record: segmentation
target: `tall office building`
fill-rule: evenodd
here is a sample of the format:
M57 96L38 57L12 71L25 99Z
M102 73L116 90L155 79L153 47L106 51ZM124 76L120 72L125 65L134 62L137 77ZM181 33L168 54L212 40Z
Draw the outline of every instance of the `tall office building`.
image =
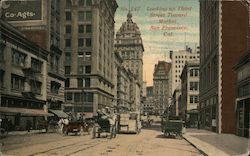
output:
M200 66L200 114L201 128L215 131L219 133L235 133L236 127L235 98L236 100L235 85L236 74L233 72L233 68L240 56L247 51L247 39L249 27L249 20L248 9L242 1L210 1L206 0L204 1L200 1L200 31L201 29L200 38L201 55Z
M114 84L113 79L118 76L113 73L115 69L114 52L113 48L114 46L114 15L118 6L115 0L67 0L61 1L63 13L62 21L64 41L63 45L65 54L65 75L66 79L65 86L65 101L64 109L65 111L77 116L83 113L92 115L94 113L99 109L106 107L114 108L115 103L114 96Z
M170 98L168 90L170 84L169 79L169 72L171 67L171 63L168 63L164 61L159 61L158 64L155 65L153 77L153 92L155 104L155 111L159 113L163 113L166 108L168 108L169 102L169 98Z
M181 81L180 76L184 66L185 66L186 61L197 60L199 60L200 55L199 48L199 47L194 50L194 51L190 48L186 47L186 49L185 50L181 50L172 52L171 50L170 55L170 59L172 60L171 67L171 72L169 72L169 76L171 84L172 84L169 89L169 94L172 95L177 87L181 84Z
M47 81L47 98L46 96L47 105L46 106L50 109L55 109L60 110L64 101L64 69L63 65L64 61L64 57L63 52L61 46L61 22L60 18L62 9L60 8L61 2L60 0L52 0L54 1L45 0L23 1L19 0L17 1L5 1L6 7L2 11L2 19L8 22L18 29L30 40L48 51L49 51L48 60L48 65L46 71L48 76ZM19 14L23 12L23 8L29 8L29 13L26 17L25 14ZM14 15L18 16L10 16L10 14ZM40 54L40 52L37 53Z
M144 47L142 41L141 34L138 26L132 19L132 14L129 10L129 12L127 16L127 21L122 24L122 25L116 34L115 45L115 51L119 53L123 60L123 65L125 68L130 70L136 77L142 89L143 83L143 57Z

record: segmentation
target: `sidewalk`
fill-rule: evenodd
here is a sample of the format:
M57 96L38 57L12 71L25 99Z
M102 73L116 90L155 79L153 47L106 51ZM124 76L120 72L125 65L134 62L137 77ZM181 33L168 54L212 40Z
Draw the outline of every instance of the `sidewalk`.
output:
M203 152L207 155L212 156L248 156L248 155L250 151L250 140L247 138L240 137L232 134L220 134L209 131L204 130L192 129L187 129L185 134L183 135L184 139L185 139L202 152Z
M44 128L43 130L30 130L30 132L26 131L28 130L24 131L14 131L8 132L8 136L22 135L26 135L30 134L28 135L32 134L45 133L46 132Z

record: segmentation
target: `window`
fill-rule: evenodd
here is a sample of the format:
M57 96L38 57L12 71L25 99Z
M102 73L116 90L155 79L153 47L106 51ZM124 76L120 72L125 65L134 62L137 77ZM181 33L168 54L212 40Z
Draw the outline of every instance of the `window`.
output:
M78 14L78 20L80 21L84 21L84 12L83 11L79 11Z
M0 62L4 60L4 53L5 45L4 44L0 44Z
M73 94L69 92L67 93L66 94L66 99L64 100L68 101L72 101L73 100L72 95Z
M83 86L83 79L82 78L78 78L77 80L77 84L78 88L82 88Z
M190 90L193 91L198 91L199 89L199 83L197 82L190 82Z
M65 33L67 34L71 33L71 25L66 25L65 28Z
M57 82L53 81L51 81L51 93L58 94L59 94L59 90L61 86L61 84Z
M83 38L79 38L78 41L78 47L83 47L84 45L84 39Z
M84 67L85 66L82 65L78 66L78 74L84 74Z
M57 73L59 72L59 67L60 57L57 55L52 53L51 55L50 53L50 70Z
M36 71L41 72L42 70L42 62L36 59L32 58L31 59L31 68Z
M12 49L12 63L16 65L24 67L25 65L25 61L26 55L14 49Z
M78 2L79 6L84 6L84 0L79 0Z
M11 77L11 85L12 89L22 91L24 90L24 86L25 78L17 75L12 74Z
M83 96L84 98L84 102L93 102L93 93L85 92Z
M71 53L65 53L65 62L70 63L71 61Z
M198 103L199 101L199 97L195 95L191 95L190 98L190 103Z
M84 25L79 25L78 28L78 32L80 33L84 33Z
M91 33L92 31L92 25L86 25L86 33Z
M92 39L90 38L86 38L86 47L91 47L92 45Z
M66 8L72 7L71 6L71 0L66 0Z
M92 0L86 0L86 6L91 6L92 4Z
M67 12L65 13L66 15L66 21L71 21L71 12Z
M65 74L67 75L71 73L71 66L65 66Z
M71 39L65 39L65 47L71 47Z
M4 74L5 72L0 70L0 88L3 88L4 86Z
M65 81L65 88L69 88L70 84L70 79L68 77Z
M85 66L85 72L86 74L90 74L91 72L91 66Z
M90 11L86 11L86 19L87 21L91 21L92 19L92 12Z
M85 87L90 87L91 83L91 79L89 78L85 78Z
M80 92L76 92L74 95L74 101L77 102L81 102L82 101L81 98L81 93Z
M31 90L32 92L37 94L41 94L41 87L42 83L37 81L31 81Z

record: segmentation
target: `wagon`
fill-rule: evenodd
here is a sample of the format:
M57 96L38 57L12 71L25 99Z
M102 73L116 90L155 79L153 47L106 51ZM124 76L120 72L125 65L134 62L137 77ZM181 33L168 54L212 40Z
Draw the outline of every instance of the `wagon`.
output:
M111 139L116 137L116 128L115 124L111 123L113 122L112 119L106 118L96 118L95 123L92 128L92 132L91 135L92 139L95 139L97 137L99 138L101 135L101 133L106 133L106 135L107 136ZM109 132L109 135L107 135L108 134Z
M168 120L164 122L163 128L163 132L165 136L175 135L173 136L178 137L182 138L182 137L183 121L181 120Z
M67 135L70 133L74 133L75 135L80 134L81 130L84 125L84 122L80 121L70 121L68 125L64 125L63 128L62 132Z

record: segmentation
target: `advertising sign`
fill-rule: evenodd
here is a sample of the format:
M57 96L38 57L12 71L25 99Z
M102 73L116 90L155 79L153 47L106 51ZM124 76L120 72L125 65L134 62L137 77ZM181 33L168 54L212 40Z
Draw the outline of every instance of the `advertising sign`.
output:
M7 21L20 21L37 20L42 20L42 1L40 0L16 0L14 1L8 0L4 1L2 1L2 18Z

